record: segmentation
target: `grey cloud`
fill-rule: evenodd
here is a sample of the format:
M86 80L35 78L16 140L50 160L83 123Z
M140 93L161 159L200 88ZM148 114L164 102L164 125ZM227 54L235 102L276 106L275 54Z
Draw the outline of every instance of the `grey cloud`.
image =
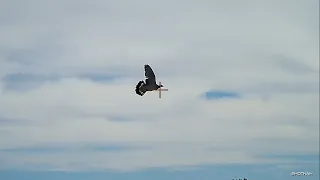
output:
M279 68L290 73L299 74L312 74L316 76L319 76L319 67L312 67L307 64L303 63L300 59L300 61L294 58L289 57L280 55L274 55L276 56L271 56L272 60L273 58L276 64L277 64Z

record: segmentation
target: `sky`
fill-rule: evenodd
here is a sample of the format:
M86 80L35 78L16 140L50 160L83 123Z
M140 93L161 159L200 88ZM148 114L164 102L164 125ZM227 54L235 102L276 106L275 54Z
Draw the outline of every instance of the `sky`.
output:
M1 0L0 5L0 179L15 180L93 180L108 179L127 180L162 179L175 180L208 179L230 180L234 178L286 180L293 179L290 172L313 172L312 176L294 177L301 180L319 180L319 2L315 0L183 0L170 1L138 0L134 1L124 0L111 1L107 0L58 0L54 1L38 0ZM142 97L135 94L135 85L144 78L144 64L150 64L158 79L168 91L159 99L157 92L148 92Z

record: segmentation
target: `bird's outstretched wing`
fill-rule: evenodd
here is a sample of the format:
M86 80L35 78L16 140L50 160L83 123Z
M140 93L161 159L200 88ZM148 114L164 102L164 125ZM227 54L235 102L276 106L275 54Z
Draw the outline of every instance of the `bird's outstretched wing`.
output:
M146 84L148 85L152 84L156 84L156 78L154 73L152 69L149 65L144 65L146 80Z
M144 88L145 84L143 81L139 81L137 85L136 86L135 90L136 94L141 95L139 96L143 96L146 92L146 89Z

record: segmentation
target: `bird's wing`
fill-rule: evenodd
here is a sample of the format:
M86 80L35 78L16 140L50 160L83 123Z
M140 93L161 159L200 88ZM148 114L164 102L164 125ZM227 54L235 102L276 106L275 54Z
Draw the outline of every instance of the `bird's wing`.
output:
M152 84L156 84L156 78L154 73L152 69L149 65L144 65L146 79L146 83L147 85Z
M146 92L145 83L143 81L139 81L137 85L136 86L135 90L136 94L141 95L139 96L143 96Z

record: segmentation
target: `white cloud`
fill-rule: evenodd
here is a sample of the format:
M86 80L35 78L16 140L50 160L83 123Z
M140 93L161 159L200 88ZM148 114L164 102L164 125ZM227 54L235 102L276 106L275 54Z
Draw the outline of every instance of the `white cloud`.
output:
M58 144L117 143L152 147L148 149L139 149L115 152L59 152L51 154L29 154L22 152L0 152L1 168L15 167L26 168L31 164L43 164L50 169L133 169L160 166L164 167L233 162L269 162L255 156L270 153L315 153L317 149L319 120L319 95L318 30L315 14L317 14L316 1L250 1L242 2L234 1L224 2L220 1L156 2L146 1L124 2L94 1L89 4L79 1L55 1L48 4L36 0L29 3L18 1L3 2L0 17L0 78L12 73L30 73L41 76L46 75L58 75L62 77L59 81L45 82L30 90L21 92L7 89L5 80L0 81L0 119L16 120L24 124L8 123L0 127L0 149L53 145ZM151 92L141 98L134 93L135 83L144 78L143 66L146 62L152 65L159 79L170 92L163 92L163 99L158 99L157 93ZM241 94L241 99L208 101L200 98L202 93L211 89L232 90ZM94 74L101 73L122 77L111 82L96 82L77 77L82 74ZM127 121L115 121L115 117L127 119Z

